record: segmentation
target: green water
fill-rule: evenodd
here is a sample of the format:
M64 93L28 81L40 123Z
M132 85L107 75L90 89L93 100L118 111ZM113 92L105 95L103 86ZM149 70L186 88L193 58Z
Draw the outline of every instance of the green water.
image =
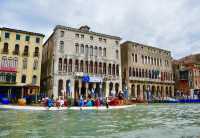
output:
M52 138L68 137L77 138L91 138L95 137L110 138L151 138L200 138L200 104L187 104L177 105L173 104L169 105L159 104L161 105L151 105L147 106L143 105L139 105L133 108L108 111L22 111L4 110L0 110L0 137L22 138L24 137L37 138L37 137L41 138L45 137Z

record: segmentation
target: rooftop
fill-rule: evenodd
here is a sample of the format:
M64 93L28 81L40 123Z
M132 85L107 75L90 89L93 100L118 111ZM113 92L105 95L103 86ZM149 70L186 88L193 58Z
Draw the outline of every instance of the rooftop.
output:
M3 27L1 28L0 29L0 30L12 32L14 32L26 34L33 35L40 36L44 37L46 35L39 33L38 33L27 31L21 30L10 28Z
M90 32L90 27L86 25L85 26L81 26L79 29L65 26L61 25L57 25L54 29L54 31L57 29L63 29L71 31L79 32L80 33L84 33L88 34L95 35L102 37L105 37L118 40L121 40L121 38L117 36L107 35L108 34L99 33L91 31Z

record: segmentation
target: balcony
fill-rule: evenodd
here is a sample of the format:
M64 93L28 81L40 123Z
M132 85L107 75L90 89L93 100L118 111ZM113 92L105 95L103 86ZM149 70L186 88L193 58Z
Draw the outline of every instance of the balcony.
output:
M24 52L23 55L23 56L27 56L28 58L29 54L28 52Z
M20 54L19 51L15 50L13 51L13 55L19 55Z
M39 52L34 52L33 56L35 57L39 57Z
M2 54L8 54L9 53L8 49L3 49L2 52Z

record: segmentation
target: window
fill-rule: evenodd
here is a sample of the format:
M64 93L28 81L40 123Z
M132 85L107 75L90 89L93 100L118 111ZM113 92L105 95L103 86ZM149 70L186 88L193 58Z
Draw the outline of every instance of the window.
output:
M21 83L26 83L26 75L22 75Z
M89 52L88 46L87 44L85 47L85 52L87 57Z
M7 65L7 57L3 56L5 57L2 57L1 66L2 67L6 67Z
M75 72L78 72L79 70L79 61L77 59L75 62Z
M119 76L119 65L117 65L116 68L116 75Z
M85 45L81 44L81 54L84 54L84 46Z
M86 61L85 64L86 68L85 66L86 71L84 72L88 73L89 71L88 65L88 61Z
M103 39L106 44L107 40L105 39Z
M35 59L33 65L33 69L36 70L37 70L38 66L38 61L39 60Z
M29 54L29 47L27 46L25 46L24 51L24 56L28 56Z
M64 72L67 72L67 59L64 59L64 63L63 68Z
M119 52L120 51L116 50L116 59L119 59Z
M15 48L13 52L14 55L19 55L19 45L17 44L16 43Z
M40 38L38 37L36 37L36 43L40 43Z
M8 61L8 67L12 67L12 62L13 62L12 58L9 58Z
M58 69L60 71L62 71L62 58L59 58Z
M37 82L37 76L35 74L32 78L32 84L36 84Z
M135 56L136 55L132 54L132 59L134 63L135 60Z
M27 63L27 58L24 58L23 61L23 69L27 69L27 65L28 61Z
M64 31L60 31L60 37L64 37Z
M35 47L34 57L39 57L39 47Z
M82 60L81 59L80 66L80 72L84 72L84 65Z
M103 56L106 57L106 48L104 48L103 51Z
M79 53L79 44L77 42L75 45L75 49L76 53Z
M120 44L119 43L119 41L115 41L116 45Z
M18 63L18 59L16 58L14 58L13 63L13 67L17 67Z
M99 47L99 55L101 58L102 54L102 49L103 48Z
M85 35L81 34L81 38L84 38L84 36Z
M5 33L5 38L8 39L10 38L10 33L6 32Z
M69 59L69 63L68 72L72 72L72 59Z
M60 52L63 52L64 50L64 41L60 41L60 49L59 47Z
M8 43L4 43L3 53L6 54L8 54Z
M93 46L90 46L90 56L93 56Z
M99 41L102 41L102 38L99 38Z
M78 38L79 38L79 34L75 34L75 37Z
M90 36L90 40L93 40L93 36Z
M20 35L18 34L16 34L16 40L20 40Z
M25 41L29 41L30 40L30 36L27 35L25 38Z
M94 51L94 55L97 56L98 55L97 50L97 46L95 46Z
M137 64L137 54L135 54L135 61Z
M90 73L93 73L93 63L94 62L90 61L90 63L89 67L90 65L89 69Z
M108 74L111 75L111 64L109 64L108 70Z

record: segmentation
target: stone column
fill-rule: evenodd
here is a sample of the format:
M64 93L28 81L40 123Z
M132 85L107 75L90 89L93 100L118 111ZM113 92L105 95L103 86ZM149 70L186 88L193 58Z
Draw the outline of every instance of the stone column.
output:
M106 93L106 97L110 96L109 95L109 81L106 81L105 83L106 87L105 85Z
M73 100L75 98L75 94L74 87L75 87L74 84L75 86L74 79L72 79L70 80L71 86L71 96Z
M86 81L86 99L88 96L88 91L89 85Z

